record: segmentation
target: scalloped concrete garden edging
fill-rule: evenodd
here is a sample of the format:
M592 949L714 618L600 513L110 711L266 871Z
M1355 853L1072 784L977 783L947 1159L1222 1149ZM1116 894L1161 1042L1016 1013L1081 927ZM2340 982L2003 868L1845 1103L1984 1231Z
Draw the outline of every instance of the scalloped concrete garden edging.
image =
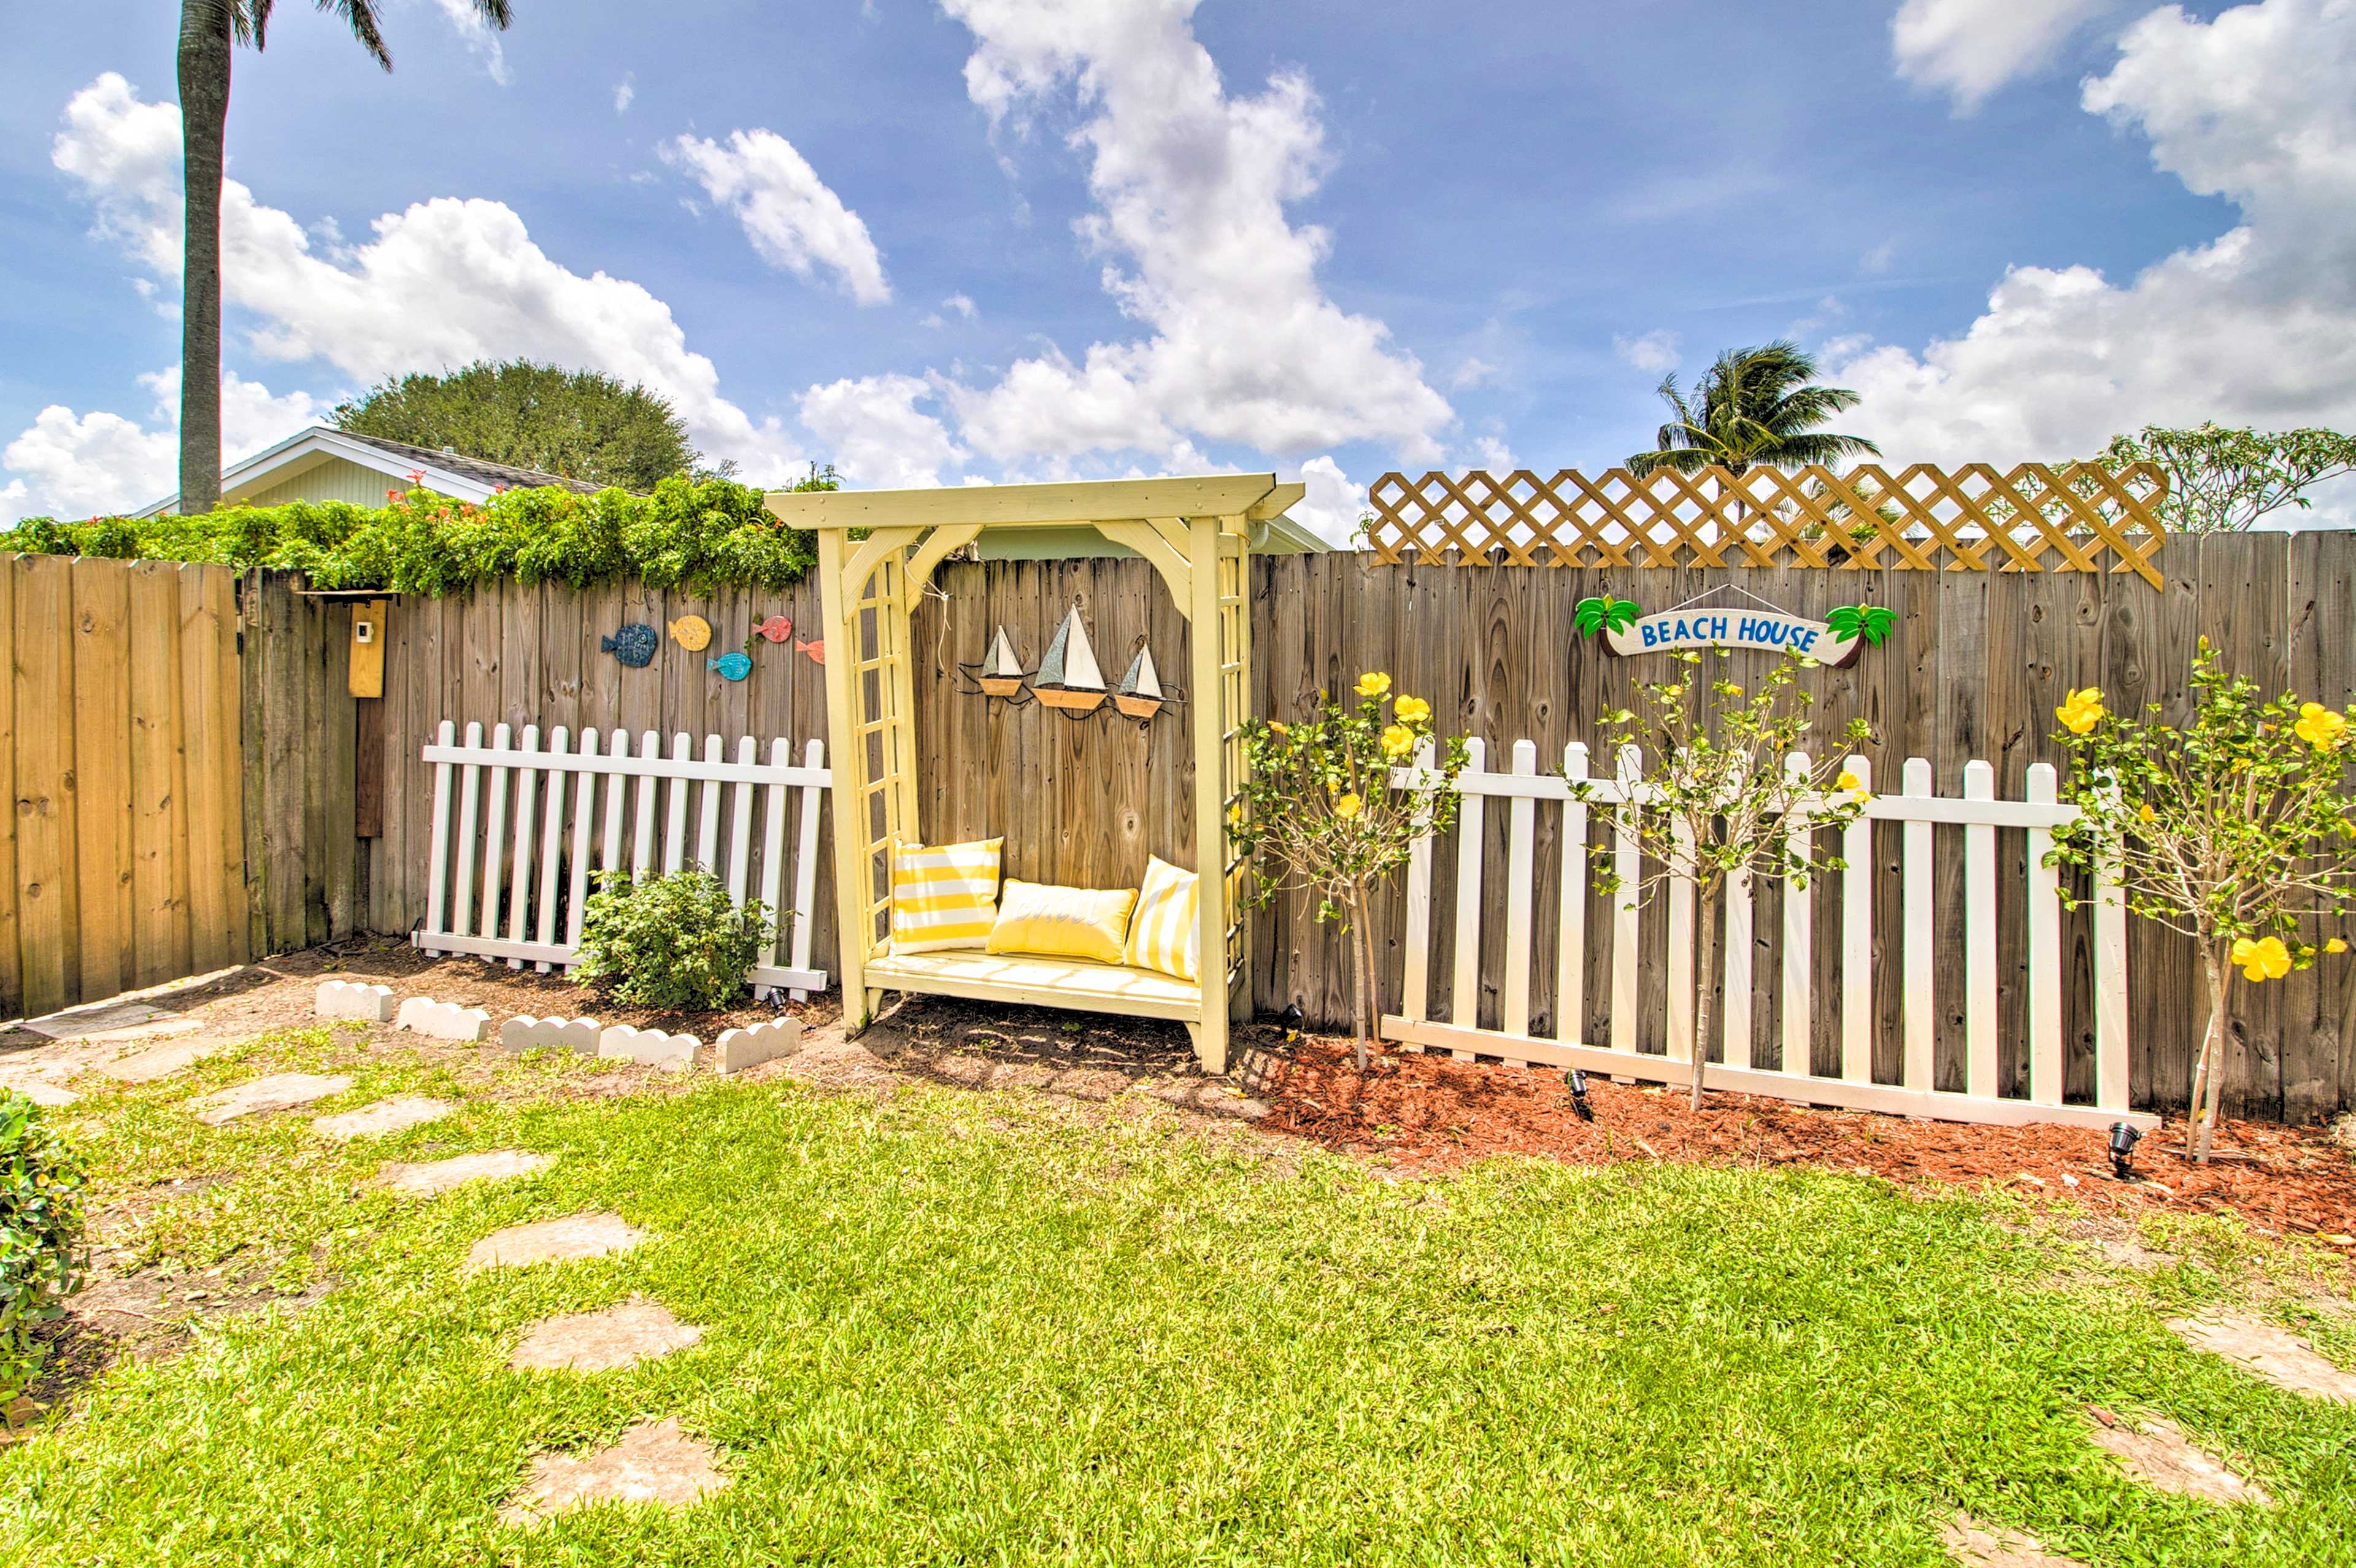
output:
M598 1038L597 1055L605 1058L618 1058L674 1071L686 1071L701 1043L696 1036L689 1034L668 1034L660 1030L616 1025L605 1029Z
M392 1021L396 1006L391 987L329 980L317 986L315 1005L316 1016L366 1020L380 1023Z
M402 1001L395 1019L395 1028L418 1032L429 1038L470 1042L479 1041L487 1037L489 1027L488 1012L482 1008L464 1008L455 1004L437 1003L428 997L417 997Z
M796 1054L800 1050L802 1027L798 1019L787 1018L745 1028L731 1029L721 1033L715 1046L714 1069L722 1075L733 1074L772 1061Z
M591 1054L597 1054L603 1026L595 1019L536 1018L520 1014L501 1024L499 1037L503 1048L512 1055L541 1049L559 1049Z

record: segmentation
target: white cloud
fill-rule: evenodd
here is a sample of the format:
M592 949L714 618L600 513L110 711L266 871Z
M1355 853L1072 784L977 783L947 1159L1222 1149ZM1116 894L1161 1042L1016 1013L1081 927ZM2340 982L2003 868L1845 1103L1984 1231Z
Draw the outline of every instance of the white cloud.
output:
M1450 376L1450 384L1452 389L1462 390L1483 385L1494 379L1498 373L1496 367L1476 357L1467 357Z
M1367 487L1351 482L1333 457L1325 453L1302 463L1296 478L1307 486L1306 496L1289 510L1288 516L1338 548L1352 548L1354 535L1367 507Z
M139 378L155 400L147 425L104 411L80 415L59 404L48 407L0 453L0 464L15 476L0 491L0 514L14 518L44 515L70 519L123 512L156 501L177 489L179 375L176 368ZM316 421L325 405L300 391L275 397L263 386L230 374L222 386L223 462L236 462Z
M1965 334L1912 353L1901 347L1845 346L1830 370L1865 400L1847 421L1900 461L2011 460L2085 454L2116 432L2155 423L2356 424L2356 0L2264 0L2201 23L2172 5L2149 14L2125 33L2115 69L2083 87L2083 107L2148 138L2155 164L2198 195L2222 197L2240 208L2241 224L2210 243L2166 257L2122 286L2088 266L2012 268Z
M1897 240L1891 239L1884 240L1865 252L1859 260L1860 272L1876 275L1888 272L1894 263L1897 251Z
M1284 207L1313 192L1327 165L1316 97L1304 76L1281 72L1257 97L1231 97L1190 25L1194 0L942 0L977 39L964 71L969 95L1000 126L1025 127L1028 117L1067 94L1083 113L1070 144L1087 153L1097 209L1076 226L1084 244L1107 259L1102 283L1125 313L1151 331L1142 340L1091 345L1076 362L1056 347L1016 363L994 387L950 386L950 399L966 441L991 456L1011 460L1126 450L1163 451L1195 436L1282 454L1361 439L1386 442L1408 460L1433 459L1454 413L1377 319L1346 313L1325 295L1315 272L1330 244L1323 229L1290 223Z
M880 256L864 222L819 176L804 156L785 138L766 129L732 132L726 146L683 134L660 148L664 161L693 176L715 203L739 219L756 252L766 261L808 280L820 265L834 272L846 291L862 305L882 304L892 297Z
M938 329L947 325L949 315L969 322L978 319L978 308L970 297L958 292L945 298L940 310L929 314L923 318L922 325L928 328Z
M881 375L811 387L800 397L801 421L830 448L845 481L859 488L925 487L940 484L940 468L962 463L967 453L956 444L940 420L916 406L932 396L932 387L918 378L904 375Z
M776 418L755 419L720 394L716 367L690 348L668 305L637 283L599 272L581 276L534 245L519 216L500 202L439 197L375 219L366 242L322 256L293 217L258 203L243 184L230 179L223 188L223 280L227 303L250 322L243 347L260 357L294 362L321 358L358 383L413 370L438 370L482 358L522 356L599 370L669 396L698 443L713 458L735 458L755 483L787 473L802 457ZM181 218L177 108L142 102L123 77L109 72L72 99L52 148L55 165L79 181L96 206L97 229L168 285L178 280Z
M1510 447L1503 441L1494 436L1483 436L1476 439L1473 444L1481 467L1494 475L1503 475L1513 472L1517 465Z
M614 89L613 101L614 112L617 115L626 114L633 105L636 97L635 72L626 74Z
M2088 21L2111 8L2114 0L1905 0L1891 20L1892 50L1900 75L1917 85L1950 92L1959 112L1969 112L2008 81L2049 64L2067 39Z
M498 85L508 86L513 80L497 31L483 18L474 0L438 0L439 8L457 30L470 51L482 60L487 73Z
M1617 357L1634 368L1649 373L1663 373L1675 369L1679 362L1681 337L1676 332L1657 328L1635 337L1615 335L1612 342Z

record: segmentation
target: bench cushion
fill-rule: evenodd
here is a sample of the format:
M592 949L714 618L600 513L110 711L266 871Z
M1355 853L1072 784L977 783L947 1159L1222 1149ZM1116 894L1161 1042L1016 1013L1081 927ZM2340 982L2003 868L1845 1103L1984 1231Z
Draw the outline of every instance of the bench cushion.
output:
M870 960L863 982L871 987L1194 1022L1202 1021L1202 994L1198 986L1141 969L1070 958L954 951L911 955L893 954Z

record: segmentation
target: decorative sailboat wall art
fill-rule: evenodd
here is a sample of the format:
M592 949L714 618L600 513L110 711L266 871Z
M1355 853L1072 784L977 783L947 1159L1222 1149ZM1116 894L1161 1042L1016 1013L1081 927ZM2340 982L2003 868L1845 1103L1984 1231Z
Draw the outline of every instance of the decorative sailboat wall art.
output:
M1150 720L1161 710L1166 699L1150 649L1141 643L1128 669L1113 694L1114 707L1124 716L1142 721Z
M1005 628L1001 624L996 629L992 642L980 665L966 667L983 693L996 698L1015 699L1021 698L1027 675L1016 656Z
M1076 717L1093 713L1105 702L1108 690L1075 604L1056 632L1030 682L1032 691L1043 703Z

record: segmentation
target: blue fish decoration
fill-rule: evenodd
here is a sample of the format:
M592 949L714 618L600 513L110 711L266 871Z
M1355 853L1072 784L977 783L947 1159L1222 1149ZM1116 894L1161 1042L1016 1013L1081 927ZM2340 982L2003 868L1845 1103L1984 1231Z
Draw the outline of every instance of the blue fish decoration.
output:
M751 658L742 651L731 651L707 661L711 669L716 671L724 678L731 681L741 681L746 678L751 667Z
M650 664L659 645L659 636L652 626L641 624L626 624L616 635L601 638L601 651L612 653L622 665L630 667L643 667Z

